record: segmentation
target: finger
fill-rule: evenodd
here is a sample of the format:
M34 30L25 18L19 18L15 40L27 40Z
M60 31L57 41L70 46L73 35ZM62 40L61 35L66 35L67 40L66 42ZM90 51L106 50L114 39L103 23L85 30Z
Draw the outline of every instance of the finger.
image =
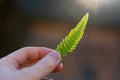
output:
M42 59L37 63L31 67L25 68L20 71L23 73L20 73L24 76L31 76L29 77L37 80L42 78L48 74L52 72L53 72L53 71L58 65L61 60L61 57L59 53L54 51L50 53Z
M58 72L62 70L63 68L63 64L61 63L52 71L54 72ZM34 62L30 63L28 62L29 63L26 62L23 66L22 64L20 68L22 68L20 69L27 67L34 65L34 64L38 62Z
M54 70L53 72L58 72L62 70L63 68L63 64L61 62Z
M4 64L6 61L7 65L13 66L17 68L20 68L18 67L26 61L29 60L38 60L45 56L46 55L53 50L48 48L42 47L27 47L20 49L7 56L4 58L3 59Z

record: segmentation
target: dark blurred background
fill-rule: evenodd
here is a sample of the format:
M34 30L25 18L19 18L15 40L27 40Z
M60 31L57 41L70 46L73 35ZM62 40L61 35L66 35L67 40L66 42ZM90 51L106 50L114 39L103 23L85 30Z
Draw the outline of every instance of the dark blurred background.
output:
M66 57L63 62L64 64L64 68L60 73L54 74L52 74L49 76L56 80L120 80L120 1L118 0L0 0L0 57L2 57L22 47L29 46L37 46L41 47L42 46L51 48L55 49L57 45L68 33L78 22L86 12L90 12L90 18L83 38L74 52Z

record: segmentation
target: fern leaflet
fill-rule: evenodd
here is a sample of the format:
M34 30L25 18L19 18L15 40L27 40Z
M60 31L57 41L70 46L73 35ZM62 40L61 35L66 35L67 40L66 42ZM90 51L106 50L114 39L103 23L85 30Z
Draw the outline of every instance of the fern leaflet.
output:
M82 37L84 33L84 31L86 27L87 21L88 23L89 13L87 13L76 26L74 29L72 29L68 35L69 36L64 37L66 38L62 40L57 47L56 49L61 55L63 59L65 56L67 56L68 52L72 52L77 46L77 45L82 38Z

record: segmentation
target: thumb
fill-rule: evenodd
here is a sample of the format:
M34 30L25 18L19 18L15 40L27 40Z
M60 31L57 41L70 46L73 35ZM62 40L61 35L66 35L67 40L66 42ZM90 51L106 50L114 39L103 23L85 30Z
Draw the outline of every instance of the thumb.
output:
M31 67L27 68L24 68L22 71L22 75L26 77L26 75L29 76L30 79L29 80L36 80L41 79L50 73L57 67L61 60L61 56L58 52L54 51L53 51L47 55L39 61L37 62L39 63L37 63ZM29 79L25 79L27 80Z

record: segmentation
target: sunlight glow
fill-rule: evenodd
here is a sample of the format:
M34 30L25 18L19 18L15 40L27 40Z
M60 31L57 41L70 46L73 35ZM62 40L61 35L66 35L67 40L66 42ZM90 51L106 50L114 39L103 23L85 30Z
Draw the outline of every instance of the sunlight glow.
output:
M96 12L97 11L99 7L107 5L111 5L112 4L114 0L76 0L78 4L82 5L87 8L87 9L92 10Z

